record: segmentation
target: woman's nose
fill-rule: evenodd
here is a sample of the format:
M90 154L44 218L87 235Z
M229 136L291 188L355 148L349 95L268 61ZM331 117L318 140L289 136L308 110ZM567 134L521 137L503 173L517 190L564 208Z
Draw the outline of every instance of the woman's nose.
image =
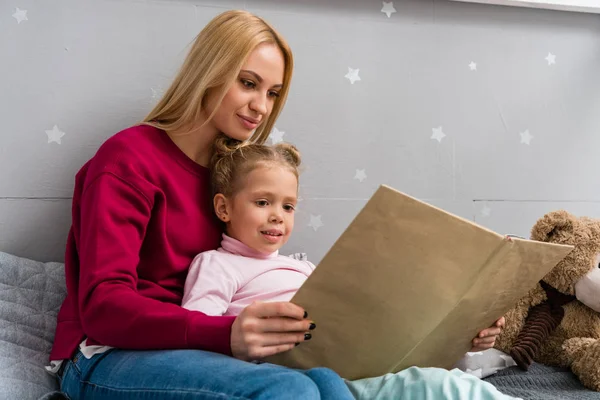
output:
M266 96L260 93L258 93L250 104L250 108L254 111L264 116L267 112L267 101Z

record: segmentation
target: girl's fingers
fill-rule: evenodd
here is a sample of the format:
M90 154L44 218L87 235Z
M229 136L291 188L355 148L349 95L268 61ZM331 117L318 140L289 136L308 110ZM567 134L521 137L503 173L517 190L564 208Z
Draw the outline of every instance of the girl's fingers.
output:
M478 346L486 344L491 344L495 343L496 338L495 336L491 336L489 337L479 338L474 340L474 344Z
M502 330L501 328L489 328L480 332L479 337L478 335L479 338L490 337L494 337L500 334Z

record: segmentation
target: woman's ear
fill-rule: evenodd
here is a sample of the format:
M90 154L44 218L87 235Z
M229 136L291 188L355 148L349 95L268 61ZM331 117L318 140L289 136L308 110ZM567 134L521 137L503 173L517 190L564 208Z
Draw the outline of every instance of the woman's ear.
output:
M229 201L223 194L219 193L214 196L213 203L215 212L218 218L222 221L226 223L230 221L230 216Z

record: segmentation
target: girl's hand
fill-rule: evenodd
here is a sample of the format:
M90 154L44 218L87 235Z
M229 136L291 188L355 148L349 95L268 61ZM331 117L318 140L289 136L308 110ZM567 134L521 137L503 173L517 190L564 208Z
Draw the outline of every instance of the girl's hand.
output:
M506 318L502 317L496 321L492 327L482 330L478 335L472 342L473 346L470 352L477 352L487 350L494 347L495 342L496 338L501 332L505 324L505 319Z
M315 328L314 323L306 319L307 315L301 307L288 302L255 302L243 310L233 322L231 334L231 348L233 356L239 359L248 361L260 359L292 349L299 343L310 340L311 336L308 331Z

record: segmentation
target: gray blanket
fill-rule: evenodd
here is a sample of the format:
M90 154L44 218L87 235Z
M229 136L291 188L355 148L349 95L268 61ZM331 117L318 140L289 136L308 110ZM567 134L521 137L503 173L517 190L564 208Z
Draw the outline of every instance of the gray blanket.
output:
M526 373L517 367L512 367L502 370L484 380L493 384L500 391L506 394L526 400L600 400L600 393L586 389L579 381L577 377L568 369L546 366L534 363Z

